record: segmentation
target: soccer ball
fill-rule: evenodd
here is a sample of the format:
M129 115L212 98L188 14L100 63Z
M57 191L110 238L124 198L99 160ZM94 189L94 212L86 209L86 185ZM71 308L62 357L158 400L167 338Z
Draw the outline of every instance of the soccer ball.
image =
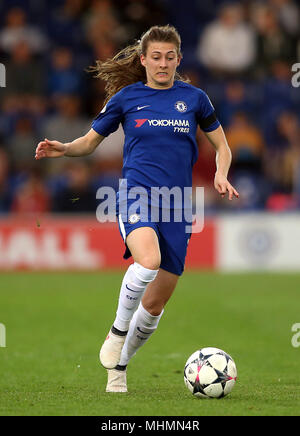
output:
M206 347L194 352L188 359L184 368L184 381L186 386L193 395L204 398L220 398L229 394L234 387L237 377L237 371L235 363L231 356L222 350L214 347Z

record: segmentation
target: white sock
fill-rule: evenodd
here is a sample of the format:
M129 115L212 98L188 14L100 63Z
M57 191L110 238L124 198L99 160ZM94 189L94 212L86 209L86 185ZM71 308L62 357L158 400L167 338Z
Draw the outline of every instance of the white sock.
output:
M124 366L128 364L129 360L133 357L139 348L149 339L156 329L164 310L158 316L154 316L149 313L140 303L138 308L135 313L131 321L128 333L123 347L119 364L120 366Z
M139 304L143 294L148 284L155 279L158 272L158 270L149 270L136 262L130 265L123 279L121 287L118 306L116 314L116 318L113 324L115 328L121 331L128 331L130 322Z

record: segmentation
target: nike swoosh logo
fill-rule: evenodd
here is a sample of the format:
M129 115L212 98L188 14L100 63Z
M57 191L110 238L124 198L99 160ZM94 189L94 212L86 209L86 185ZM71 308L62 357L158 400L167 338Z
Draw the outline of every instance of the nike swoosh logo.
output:
M136 291L128 287L128 286L126 283L126 288L131 291L136 293L140 293L142 291Z
M138 105L137 110L141 110L147 107L150 107L150 105L147 105L143 106L139 106Z

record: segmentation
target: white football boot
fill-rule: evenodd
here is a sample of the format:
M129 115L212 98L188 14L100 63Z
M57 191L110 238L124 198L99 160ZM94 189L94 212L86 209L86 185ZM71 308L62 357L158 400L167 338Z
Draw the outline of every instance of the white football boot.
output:
M110 330L100 350L99 357L101 364L107 369L111 369L115 368L118 363L120 359L121 353L126 337L127 336L120 336L115 334Z
M108 379L106 388L106 392L127 392L126 370L121 371L114 369L111 369L107 370L108 375Z

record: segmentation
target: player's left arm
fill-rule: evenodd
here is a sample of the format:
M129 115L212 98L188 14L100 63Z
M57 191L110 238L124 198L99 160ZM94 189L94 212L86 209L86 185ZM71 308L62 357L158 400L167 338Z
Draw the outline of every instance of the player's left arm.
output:
M218 191L222 198L226 196L227 191L229 200L232 200L234 196L238 199L239 194L233 186L229 182L227 178L232 158L231 151L228 145L222 126L219 126L218 128L210 132L205 132L205 134L214 147L216 151L216 170L214 182L214 188Z

